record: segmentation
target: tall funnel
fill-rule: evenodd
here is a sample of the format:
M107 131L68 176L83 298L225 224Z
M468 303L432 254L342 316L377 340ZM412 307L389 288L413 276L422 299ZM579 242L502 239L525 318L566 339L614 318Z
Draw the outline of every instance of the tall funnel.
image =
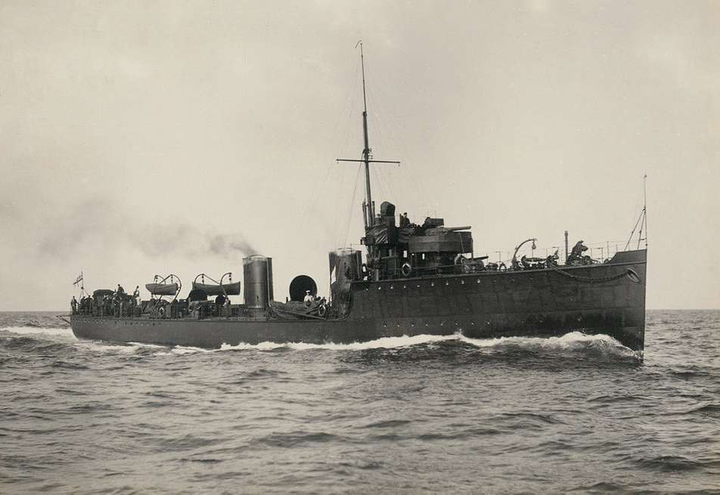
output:
M245 303L248 308L260 309L264 309L268 307L268 303L273 300L273 289L272 258L267 257L260 255L253 255L243 259L244 285L244 295Z

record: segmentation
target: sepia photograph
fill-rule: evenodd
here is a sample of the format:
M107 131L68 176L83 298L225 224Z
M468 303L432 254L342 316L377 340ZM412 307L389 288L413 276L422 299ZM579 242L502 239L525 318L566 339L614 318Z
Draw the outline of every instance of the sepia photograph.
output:
M712 252L720 243L720 1L670 0L416 0L0 0L0 494L460 493L720 493L720 266Z

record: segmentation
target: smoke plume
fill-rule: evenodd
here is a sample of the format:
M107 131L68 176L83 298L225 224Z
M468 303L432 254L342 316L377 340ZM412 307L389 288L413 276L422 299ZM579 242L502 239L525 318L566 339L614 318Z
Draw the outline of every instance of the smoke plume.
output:
M227 235L223 234L212 236L209 241L209 250L214 254L227 257L236 253L239 252L247 256L254 254L257 254L257 251L245 238L238 234Z
M209 229L199 229L193 225L172 220L166 223L155 223L133 218L108 200L89 200L76 204L72 209L47 220L46 224L38 227L42 235L36 246L36 255L43 258L47 257L59 260L68 258L88 246L107 252L118 246L137 250L143 255L154 258L172 255L187 257L211 256L226 258L236 257L238 253L247 256L258 252L244 236L238 233L220 234Z

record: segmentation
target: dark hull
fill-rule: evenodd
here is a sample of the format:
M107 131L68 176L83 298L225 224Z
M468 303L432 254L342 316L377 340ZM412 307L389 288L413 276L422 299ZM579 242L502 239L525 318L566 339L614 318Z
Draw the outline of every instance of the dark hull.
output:
M194 319L163 319L72 316L70 325L78 338L100 340L218 348L222 345L253 344L264 342L346 343L367 341L385 337L426 334L449 335L459 332L470 338L489 338L513 336L549 337L576 331L592 334L608 334L632 350L642 351L644 347L646 250L622 252L607 264L550 269L439 276L430 278L404 279L375 282L357 282L352 285L352 307L346 320L255 320L226 318Z

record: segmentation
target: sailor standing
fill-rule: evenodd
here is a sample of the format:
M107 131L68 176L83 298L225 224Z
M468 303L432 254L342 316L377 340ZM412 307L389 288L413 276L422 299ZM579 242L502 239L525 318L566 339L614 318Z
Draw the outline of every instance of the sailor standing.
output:
M75 297L76 296L73 296L71 302L72 315L73 314L77 314L77 311L78 303Z
M310 290L306 290L306 294L304 298L304 302L306 306L310 306L314 300L314 298L311 293Z

